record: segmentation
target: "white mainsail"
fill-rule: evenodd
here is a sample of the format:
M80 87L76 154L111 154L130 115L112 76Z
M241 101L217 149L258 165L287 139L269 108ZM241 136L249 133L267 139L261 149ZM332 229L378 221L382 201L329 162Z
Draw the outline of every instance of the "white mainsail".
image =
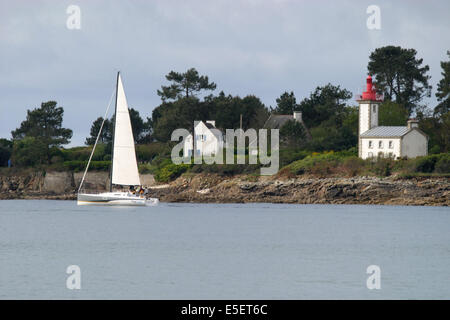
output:
M140 181L135 151L135 147L127 102L120 74L118 74L117 84L116 103L114 138L114 143L112 165L112 184L123 185L140 185Z

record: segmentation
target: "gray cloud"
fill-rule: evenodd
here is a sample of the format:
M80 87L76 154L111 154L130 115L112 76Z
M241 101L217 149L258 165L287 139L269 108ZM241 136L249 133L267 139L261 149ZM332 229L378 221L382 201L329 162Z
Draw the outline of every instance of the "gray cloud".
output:
M445 59L449 41L450 27L448 16L450 5L449 1L291 1L287 0L195 1L19 1L14 2L0 0L0 137L10 137L10 131L17 127L24 118L27 109L39 106L42 101L55 100L65 108L65 126L74 129L73 145L81 145L88 134L92 121L103 113L113 88L117 69L122 71L129 104L146 116L161 102L155 92L165 81L164 75L171 70L182 71L193 66L218 84L218 89L236 95L256 94L267 105L274 105L276 97L286 90L293 90L299 100L308 95L315 87L329 82L340 85L358 94L363 86L369 54L376 47L391 44L416 49L426 64L430 65L433 87L440 78L440 61ZM371 3L381 7L382 28L378 31L366 29L366 9ZM81 30L67 30L66 25L66 9L71 3L81 7ZM436 99L428 99L431 107Z

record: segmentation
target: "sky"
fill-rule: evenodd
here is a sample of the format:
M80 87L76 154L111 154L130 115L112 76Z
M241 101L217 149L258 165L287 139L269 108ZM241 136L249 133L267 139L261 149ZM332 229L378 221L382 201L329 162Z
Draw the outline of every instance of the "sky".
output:
M144 120L161 102L156 90L167 83L165 75L171 71L183 72L192 66L217 84L216 94L223 90L227 94L243 96L250 94L258 96L266 106L275 106L275 101L284 91L294 91L298 102L308 96L316 87L330 83L346 88L354 94L360 94L364 86L369 56L374 49L388 44L417 49L418 55L430 68L433 97L425 101L432 107L436 104L436 84L441 78L440 61L447 60L446 51L450 49L450 0L415 1L411 0L384 1L344 0L160 0L86 0L12 1L0 0L0 138L11 138L11 132L25 119L27 110L36 108L44 101L54 100L65 109L63 126L74 130L70 146L83 145L93 121L104 114L115 85L117 71L121 71L129 106L138 110ZM380 29L369 29L366 22L373 13L366 13L369 5L376 5L380 10ZM71 4L79 7L80 19L70 9ZM356 105L354 99L349 103Z

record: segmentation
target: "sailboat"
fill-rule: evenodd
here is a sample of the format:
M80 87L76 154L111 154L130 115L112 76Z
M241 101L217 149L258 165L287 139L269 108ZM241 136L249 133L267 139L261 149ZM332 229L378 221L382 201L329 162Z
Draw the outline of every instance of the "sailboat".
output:
M121 191L113 191L113 185L118 185L124 187L137 186L141 185L136 158L134 141L128 106L120 73L118 72L117 77L115 107L115 115L112 153L109 192L97 193L81 193L82 186L98 141L111 104L112 95L108 106L87 165L78 190L77 201L77 205L115 205L138 206L153 205L159 202L156 198L147 198L143 195L135 194L129 191L125 192Z

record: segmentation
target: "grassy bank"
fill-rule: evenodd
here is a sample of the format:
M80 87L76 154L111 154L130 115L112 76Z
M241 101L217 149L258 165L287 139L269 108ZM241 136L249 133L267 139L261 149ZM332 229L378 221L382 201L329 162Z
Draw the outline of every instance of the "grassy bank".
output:
M283 178L291 178L304 175L309 175L319 177L331 177L377 176L384 177L394 175L399 178L428 177L450 177L450 153L434 154L414 159L406 159L396 160L383 158L366 160L358 159L356 147L351 149L337 152L327 151L320 153L297 149L281 149L279 155L280 165L278 177ZM261 164L186 164L176 165L172 163L170 156L172 147L171 143L153 143L136 146L136 153L140 173L153 173L157 182L169 182L184 174L190 174L209 173L221 176L247 175L257 177L260 173ZM52 149L50 164L29 166L15 166L11 168L0 167L0 174L5 175L16 173L25 173L29 171L66 171L79 172L84 170L92 150L91 146L66 149ZM111 147L107 144L99 144L96 149L90 165L90 170L109 171L111 163ZM248 155L245 162L248 163Z

